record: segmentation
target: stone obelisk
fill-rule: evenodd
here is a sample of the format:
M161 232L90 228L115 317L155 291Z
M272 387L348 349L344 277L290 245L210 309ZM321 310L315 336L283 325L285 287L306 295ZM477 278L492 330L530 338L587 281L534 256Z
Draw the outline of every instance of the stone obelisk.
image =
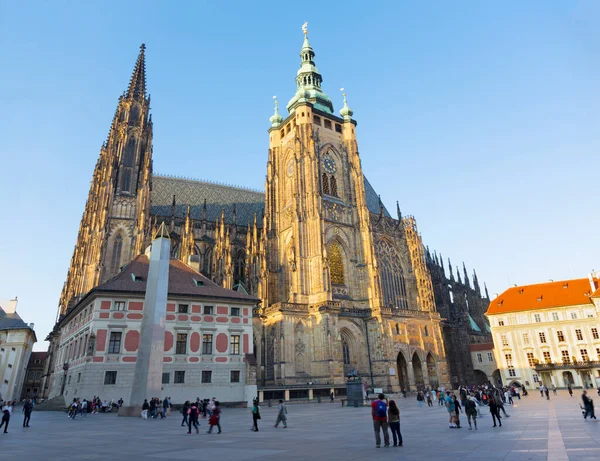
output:
M141 327L140 337L130 398L128 404L120 409L119 415L126 416L140 416L144 399L161 395L164 347L165 325L169 275L170 243L169 234L163 222L155 235L150 249L149 266Z

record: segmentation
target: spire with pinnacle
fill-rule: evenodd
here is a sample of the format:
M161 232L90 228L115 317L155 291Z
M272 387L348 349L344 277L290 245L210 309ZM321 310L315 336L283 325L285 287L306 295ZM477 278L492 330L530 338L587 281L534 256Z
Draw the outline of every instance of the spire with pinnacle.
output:
M145 44L140 45L140 51L136 63L128 88L125 95L126 98L133 99L145 98L146 94L145 58Z
M278 101L276 96L273 96L274 102L274 113L270 118L271 125L273 128L277 127L282 123L283 119L283 117L279 114L278 109Z
M343 95L343 107L340 111L340 115L343 117L344 121L349 122L352 120L353 111L348 106L347 102L346 93L344 92ZM342 87L341 91L344 91Z
M289 102L287 106L288 113L292 113L296 106L299 104L307 102L311 104L317 109L330 114L334 114L332 100L321 90L322 77L319 73L314 61L315 54L308 40L308 23L304 23L302 27L304 35L304 40L302 48L300 52L301 62L301 66L297 73L296 81L297 85L297 90L296 94Z

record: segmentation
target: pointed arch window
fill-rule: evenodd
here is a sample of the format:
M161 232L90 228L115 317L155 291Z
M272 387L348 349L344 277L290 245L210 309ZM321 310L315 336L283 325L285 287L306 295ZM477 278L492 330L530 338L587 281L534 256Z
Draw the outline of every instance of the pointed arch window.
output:
M123 166L133 167L135 162L136 138L130 138L127 143L125 151L123 158Z
M331 175L330 178L330 187L331 195L337 197L338 197L337 184L337 183L336 179L334 175Z
M330 245L328 252L330 275L332 284L343 285L345 281L344 276L344 269L342 251L338 243L334 243Z
M347 338L343 335L342 336L342 346L343 364L346 365L351 365L350 349Z
M378 264L380 270L381 286L384 304L387 307L408 309L405 279L398 254L390 243L385 240L380 240L376 246L376 253Z
M111 263L111 272L113 275L117 273L120 267L121 255L122 251L123 241L121 234L119 232L115 238L113 245Z
M323 173L322 178L322 187L323 193L329 195L330 193L329 181L328 177L326 173Z
M129 168L124 168L121 175L121 191L124 192L130 192L131 174L131 169Z

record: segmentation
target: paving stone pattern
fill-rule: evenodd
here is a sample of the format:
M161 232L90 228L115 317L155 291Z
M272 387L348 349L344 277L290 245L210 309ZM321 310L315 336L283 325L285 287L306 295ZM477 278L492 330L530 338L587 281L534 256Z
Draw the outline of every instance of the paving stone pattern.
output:
M598 460L600 456L600 421L584 421L579 408L579 396L571 398L563 392L547 401L534 392L506 409L512 418L503 419L503 428L493 428L488 412L478 421L480 430L448 429L446 409L438 406L418 408L415 398L399 399L401 411L401 429L405 447L376 449L369 408L341 407L340 402L289 406L288 429L272 428L277 410L263 405L259 433L250 432L251 416L249 409L225 409L222 418L223 434L206 434L206 421L202 420L201 434L186 435L187 431L180 427L180 414L175 414L164 420L148 420L118 417L114 414L97 414L73 421L61 412L33 412L30 429L22 428L20 408L15 411L8 434L0 434L0 460L5 461L26 459L51 461L86 460L207 460L214 461L237 460L364 460L371 459L394 460L484 460L488 461L553 460ZM600 400L594 393L597 409ZM464 414L461 420L466 427Z

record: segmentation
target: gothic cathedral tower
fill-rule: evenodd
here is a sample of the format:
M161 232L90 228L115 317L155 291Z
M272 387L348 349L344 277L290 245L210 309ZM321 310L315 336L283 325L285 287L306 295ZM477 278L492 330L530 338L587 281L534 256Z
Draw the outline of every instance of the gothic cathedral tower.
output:
M343 118L334 115L332 101L321 89L322 78L314 63L314 53L305 31L304 43L300 53L302 62L296 78L297 92L287 105L289 115L284 121L277 112L272 118L266 188L266 211L271 278L269 282L268 303L289 303L307 306L322 303L336 299L354 300L353 306L376 308L380 305L372 239L369 230L369 212L366 205L364 181L356 141L355 130L356 122L351 118L352 112L345 103L341 112Z
M80 225L77 241L59 303L60 314L64 313L72 302L96 286L118 273L120 267L142 251L148 242L150 231L150 197L152 166L152 120L149 114L150 98L146 93L145 64L145 45L142 44L127 91L120 97L107 140L101 147L100 155L95 167L88 197Z
M332 101L321 89L322 78L314 62L315 54L305 31L304 43L300 52L301 65L296 78L297 92L287 105L289 115L284 119L279 115L277 105L271 120L269 157L267 166L265 222L267 238L266 249L268 275L262 311L267 331L263 334L265 380L273 382L301 382L310 377L320 377L338 381L344 379L343 346L338 327L340 312L357 312L368 317L379 314L380 304L379 284L365 191L365 185L356 140L356 123L345 101L339 117L334 114ZM357 336L362 336L360 326L352 324Z

